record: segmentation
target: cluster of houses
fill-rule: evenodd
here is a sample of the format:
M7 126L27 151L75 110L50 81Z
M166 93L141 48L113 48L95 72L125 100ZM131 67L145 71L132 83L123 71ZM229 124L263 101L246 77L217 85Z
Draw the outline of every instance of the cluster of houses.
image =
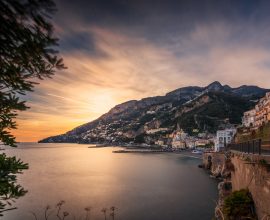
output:
M177 130L172 132L168 137L167 141L166 141L158 139L155 143L155 144L160 146L167 147L169 142L169 147L170 145L173 150L185 149L189 148L191 149L208 145L210 146L214 141L214 135L206 133L198 133L198 135L196 136L191 136L186 133L181 129L179 129ZM171 141L168 142L168 141L169 140Z
M221 151L226 145L227 144L231 143L232 140L237 131L233 126L229 126L225 128L217 131L216 135L208 134L204 133L200 133L196 136L190 136L182 130L176 131L172 133L172 141L171 143L172 149L185 149L190 148L190 149L203 147L207 146L211 147L214 146L214 150L217 151ZM162 145L164 143L157 142L156 144L158 145Z
M243 126L248 128L256 130L257 129L261 126L265 124L269 121L270 121L270 92L268 92L265 97L262 98L255 107L255 108L244 113L244 115L242 119L242 122Z
M201 133L204 135L199 135L195 137L194 136L190 136L182 130L178 131L175 131L172 135L172 141L171 143L172 149L185 149L189 148L191 149L203 147L207 146L212 147L213 144L215 151L219 151L223 150L226 145L227 144L231 143L235 134L236 134L237 130L234 126L229 126L225 128L216 132L216 135L207 134ZM164 142L158 141L155 143L158 145L164 145Z
M234 137L237 132L237 128L234 126L229 124L222 129L217 131L215 135L200 133L196 136L190 136L181 129L178 130L171 133L168 137L170 141L169 145L174 149L178 149L197 148L201 146L212 146L214 143L214 151L222 151L226 145L231 143ZM242 125L239 127L244 127L253 130L257 129L270 121L270 91L264 96L266 97L261 98L255 108L245 112L242 118ZM154 144L166 147L168 143L168 141L161 140L157 140ZM154 133L160 131L165 128L160 128L158 129L153 129L148 131L149 134Z
M197 135L190 136L186 133L179 127L175 132L170 128L155 128L155 126L151 126L150 122L144 126L146 137L147 141L148 139L147 145L154 144L165 148L170 147L175 150L191 148L190 149L207 146L210 147L214 147L214 151L222 151L226 145L226 144L230 144L234 137L237 132L237 128L232 125L227 125L222 129L217 131L215 135L208 133L199 133L199 131L194 130L193 133ZM92 129L85 133L83 139L87 140L96 141L98 142L103 141L111 143L115 143L121 141L123 137L132 139L134 134L121 131L118 130L119 127L130 126L129 122L123 121L120 119L119 121L106 125L101 124L96 127L96 129ZM270 91L264 96L266 97L261 98L255 108L248 111L244 113L241 126L249 130L255 130L262 126L270 121ZM148 111L147 114L150 115L157 113L154 111ZM136 126L137 121L131 126ZM161 107L167 107L166 105Z
M270 92L269 92L267 93L266 93L265 97L261 98L255 108L245 112L242 118L242 126L249 129L254 130L258 129L258 128L267 123L270 121ZM218 130L216 134L215 143L215 151L219 151L223 149L226 145L227 144L231 143L232 140L237 131L235 127L231 127L222 130Z

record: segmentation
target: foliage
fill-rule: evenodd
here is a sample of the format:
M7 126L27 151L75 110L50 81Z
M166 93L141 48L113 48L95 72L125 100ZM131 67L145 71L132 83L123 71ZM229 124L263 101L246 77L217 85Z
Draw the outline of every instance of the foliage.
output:
M145 143L145 140L146 134L144 133L137 135L134 140L134 143Z
M2 216L4 212L8 210L15 209L13 206L14 199L16 199L20 197L25 195L27 192L23 187L17 184L16 183L16 174L21 173L23 169L28 169L28 164L23 163L20 159L16 159L15 157L8 157L4 154L0 154L0 216Z
M257 129L254 135L255 137L255 139L262 139L262 141L269 141L270 139L270 123L268 123L266 124L261 127L259 128L261 129Z
M236 135L236 138L237 142L242 142L251 141L255 139L260 139L263 141L270 141L270 123L267 123L263 125L258 129L250 131L250 129L246 128L238 129L238 131Z
M144 124L151 121L155 116L154 114L146 114L141 117L139 122L141 123L139 124Z
M199 131L203 131L207 130L209 132L214 133L221 125L226 123L227 119L231 124L238 124L241 122L241 118L244 111L248 110L253 105L250 101L240 97L233 95L225 93L219 92L210 92L205 95L209 97L209 100L205 103L196 107L194 103L189 103L190 111L185 112L178 117L178 123L180 127L185 129L185 131L192 135L192 129L199 129Z
M16 157L7 157L6 154L0 154L0 176L1 180L3 178L13 179L11 178L11 174L15 174L20 172L20 171L24 169L28 169L28 164L24 163L19 159L16 159Z
M239 219L243 218L256 219L256 216L253 210L254 210L254 203L252 198L251 195L247 189L242 189L238 191L235 191L229 196L224 200L224 204L223 211L226 217L226 219L230 220Z
M264 159L260 159L259 162L259 164L264 165L268 165L268 162Z
M62 59L57 56L58 51L55 50L58 39L53 36L53 27L50 20L52 15L56 9L53 0L0 0L0 71L0 141L7 145L14 147L16 146L15 138L9 131L16 128L16 124L15 120L18 111L22 111L28 108L22 98L28 92L33 91L34 85L38 84L38 81L51 76L58 70L65 68ZM24 163L19 159L1 154L0 157L0 216L5 211L14 208L7 208L7 206L11 206L14 199L24 195L27 191L20 186L16 184L16 174L20 173L23 169L27 169L28 165Z
M33 87L37 84L37 79L41 80L47 77L51 77L55 73L56 69L64 69L63 60L57 56L57 52L54 48L57 44L58 39L53 36L53 27L50 21L50 17L56 9L52 0L0 0L0 6L0 70L1 68L0 77L0 141L7 145L15 146L15 139L10 132L10 129L16 128L16 124L14 120L17 115L17 111L22 111L27 109L25 102L20 100L21 96L26 94L26 92L33 91Z

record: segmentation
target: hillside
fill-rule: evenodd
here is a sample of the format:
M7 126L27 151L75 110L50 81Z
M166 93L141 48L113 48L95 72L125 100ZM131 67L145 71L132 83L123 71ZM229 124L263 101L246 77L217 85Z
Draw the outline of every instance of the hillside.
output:
M64 134L46 138L39 142L103 143L128 143L126 142L152 143L160 137L165 137L175 129L180 127L192 135L195 128L198 131L205 131L213 133L220 127L228 123L236 124L240 123L243 112L253 107L258 99L265 95L268 90L253 86L243 86L236 88L232 88L227 85L222 86L219 82L214 82L206 87L201 87L193 86L180 88L169 93L164 96L149 97L138 101L134 100L117 105L108 112L97 119L91 122L82 125Z
M222 92L208 92L202 96L192 102L185 105L178 110L176 115L177 121L180 127L184 128L187 132L191 134L193 129L197 129L200 131L207 131L211 133L215 133L217 129L223 125L228 123L233 124L237 124L241 123L241 119L243 112L248 110L254 106L254 102L252 102L245 98L237 96Z

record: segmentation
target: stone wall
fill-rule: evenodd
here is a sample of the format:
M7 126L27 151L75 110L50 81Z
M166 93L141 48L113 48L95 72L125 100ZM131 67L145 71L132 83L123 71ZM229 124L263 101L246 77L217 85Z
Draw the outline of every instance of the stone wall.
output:
M230 163L233 168L229 170L230 174L230 181L232 185L232 191L248 188L253 198L255 204L256 210L257 215L259 220L270 220L270 156L265 156L253 155L236 152L231 152L230 157ZM203 156L203 164L206 169L209 164L209 157L211 157L211 172L214 176L221 175L228 172L228 162L226 166L226 157L224 153L210 152L212 153L205 153ZM229 180L227 179L225 182Z
M243 154L234 153L231 159L232 163L234 166L234 172L231 172L231 176L232 188L233 191L238 190L245 188L248 188L252 195L255 205L257 214L259 219L265 219L270 219L270 174L270 170L268 165L262 163L262 159L269 162L269 158L265 157L255 156ZM269 216L268 218L265 216Z

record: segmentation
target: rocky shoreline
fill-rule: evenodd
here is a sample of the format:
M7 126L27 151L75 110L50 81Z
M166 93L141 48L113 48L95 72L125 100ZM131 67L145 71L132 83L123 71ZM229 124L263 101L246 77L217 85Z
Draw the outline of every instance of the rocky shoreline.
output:
M215 215L215 219L218 220L224 220L225 218L223 212L225 198L229 196L232 192L231 173L234 169L230 159L230 153L215 153L217 154L209 153L205 153L203 156L203 164L200 166L203 168L208 172L211 178L215 178L219 181L218 186L218 201L216 201Z
M218 186L218 201L216 202L215 215L215 220L234 219L251 219L255 220L260 219L270 219L270 157L266 155L250 154L241 152L232 151L228 152L211 152L203 154L203 162L200 167L205 169L209 173L210 177L217 179L219 181Z

